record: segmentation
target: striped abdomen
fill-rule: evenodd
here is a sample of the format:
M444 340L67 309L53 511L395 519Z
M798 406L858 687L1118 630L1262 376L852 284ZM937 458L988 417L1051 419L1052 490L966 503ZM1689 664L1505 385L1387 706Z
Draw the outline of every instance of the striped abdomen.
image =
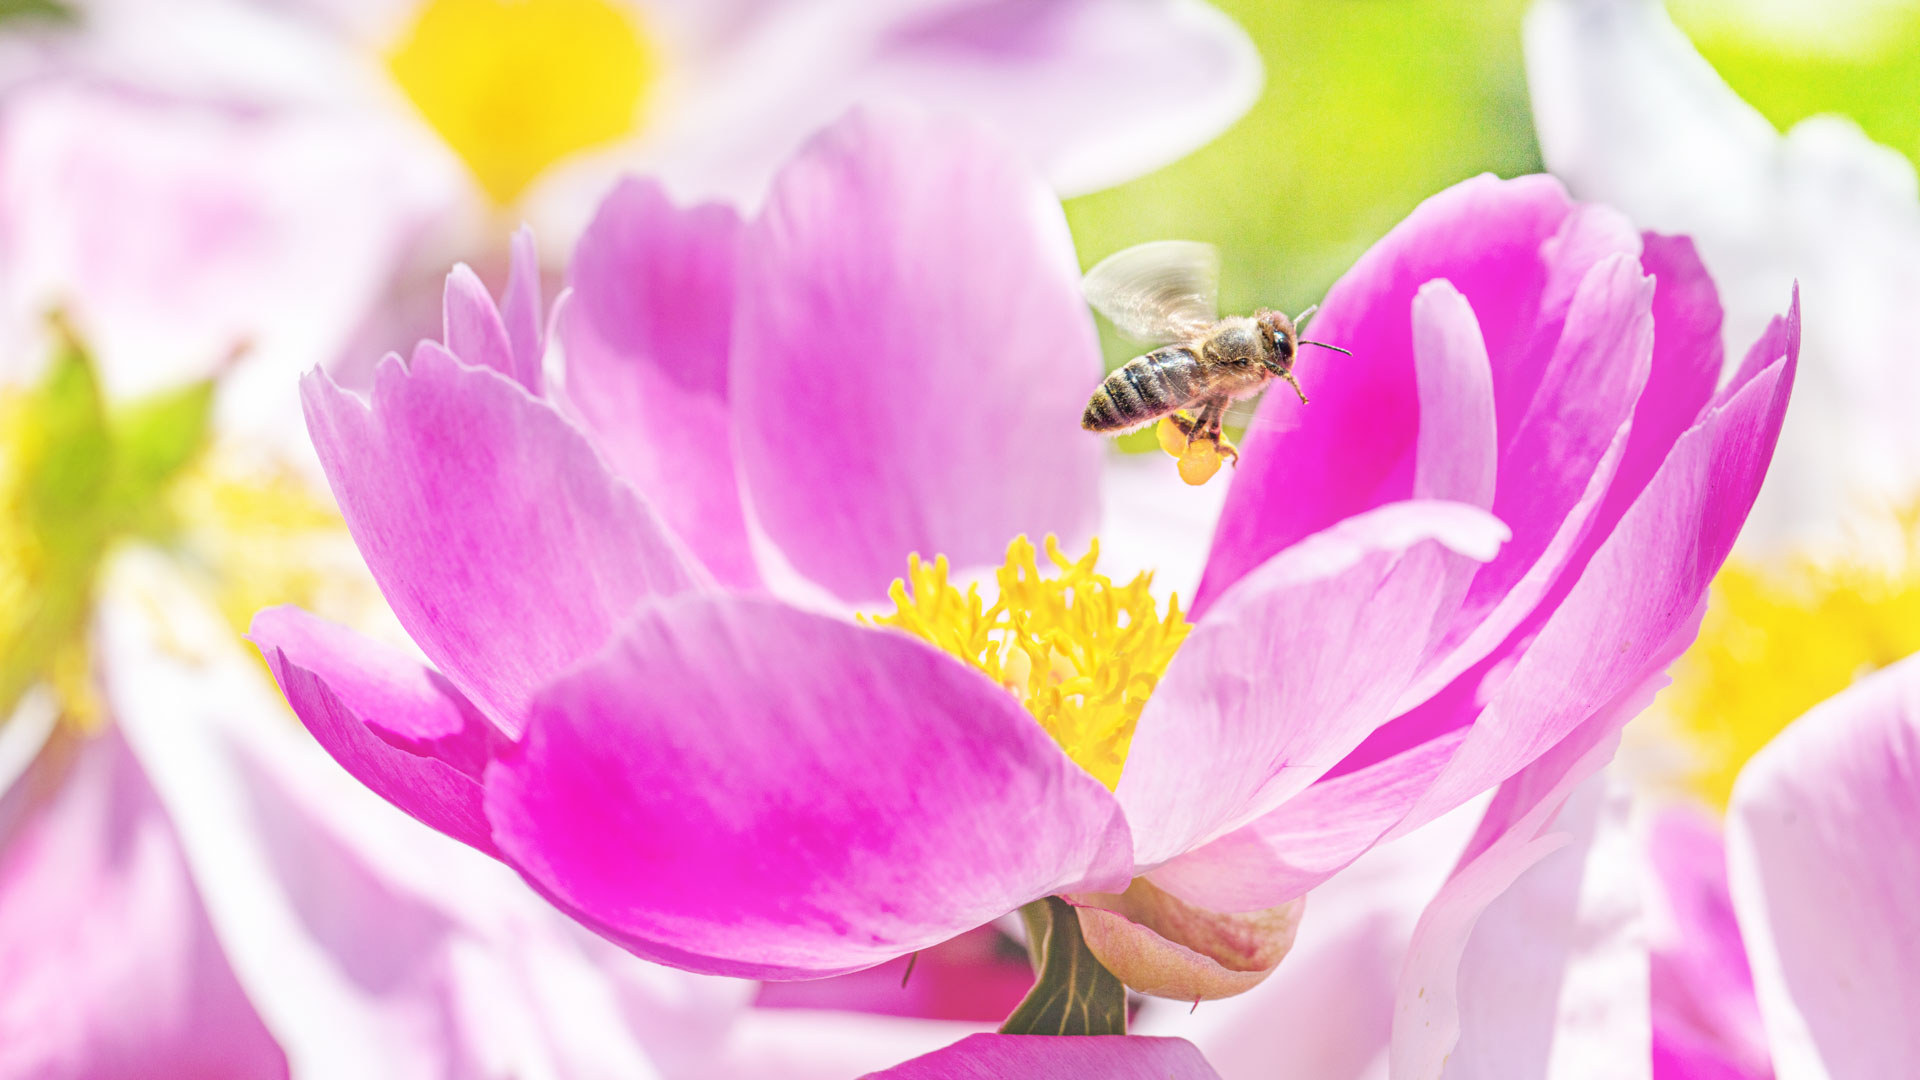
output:
M1137 427L1173 412L1187 404L1204 385L1197 357L1185 346L1167 346L1131 360L1110 374L1092 396L1083 415L1083 428L1095 431L1112 431Z

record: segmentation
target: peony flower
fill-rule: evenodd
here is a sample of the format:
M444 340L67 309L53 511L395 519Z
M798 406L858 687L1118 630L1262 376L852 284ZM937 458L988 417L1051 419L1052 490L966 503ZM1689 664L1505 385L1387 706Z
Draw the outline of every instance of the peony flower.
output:
M1553 827L1566 845L1528 869L1478 926L1459 924L1422 942L1427 949L1466 950L1457 993L1477 1006L1460 1045L1473 1038L1505 1067L1473 1075L1539 1076L1513 1049L1551 1047L1554 1061L1610 1061L1618 1074L1667 1078L1869 1077L1901 1074L1917 1049L1909 1019L1915 994L1914 918L1908 898L1920 881L1920 867L1906 838L1916 824L1914 742L1920 735L1920 662L1909 659L1871 676L1810 711L1747 763L1735 788L1723 846L1719 829L1691 811L1668 810L1641 836L1628 826L1622 791L1599 814L1593 786L1574 796ZM1645 913L1636 894L1642 881L1653 883ZM1448 1067L1471 1067L1483 1060L1454 1057ZM1549 833L1533 846L1556 847Z
M1185 1001L1243 991L1285 955L1305 893L1388 836L1414 829L1508 778L1586 758L1693 633L1703 595L1759 485L1791 379L1798 312L1774 324L1723 389L1713 288L1684 241L1638 234L1611 210L1572 203L1551 179L1474 180L1434 197L1371 252L1328 295L1314 332L1356 355L1301 375L1315 398L1292 429L1266 424L1247 442L1191 612L1047 545L1047 571L1025 533L1082 537L1093 521L1098 446L1074 424L1100 370L1059 220L1037 182L979 131L913 114L863 112L809 143L776 178L764 210L743 224L718 206L679 210L644 183L615 192L582 242L558 325L565 381L547 380L531 273L496 308L465 270L449 277L445 339L382 361L367 400L314 373L304 386L311 433L362 554L430 666L291 607L261 612L252 632L296 712L350 773L416 817L510 864L562 909L641 956L693 970L791 980L868 968L1022 908L1037 942L1085 946L1130 985ZM991 596L955 586L1012 539Z
M1765 325L1782 290L1798 280L1811 307L1835 314L1810 326L1807 367L1782 436L1785 443L1745 537L1754 554L1772 558L1811 544L1824 552L1877 525L1920 493L1920 429L1910 422L1907 403L1920 397L1920 352L1909 331L1909 299L1920 287L1920 199L1913 167L1898 151L1872 142L1851 121L1831 116L1810 118L1783 135L1727 86L1653 0L1540 0L1527 21L1528 72L1542 153L1549 167L1576 195L1617 205L1642 226L1692 236L1727 305L1726 338L1731 343L1748 340Z

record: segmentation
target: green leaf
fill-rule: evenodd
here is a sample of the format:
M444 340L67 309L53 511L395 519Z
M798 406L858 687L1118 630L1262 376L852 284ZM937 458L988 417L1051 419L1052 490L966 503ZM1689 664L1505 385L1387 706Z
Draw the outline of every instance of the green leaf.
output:
M114 526L127 531L152 532L165 526L163 496L168 485L197 458L207 445L215 388L211 378L146 398L129 407L114 419L113 430L115 456L113 482L104 511L112 517Z
M1251 111L1217 140L1171 166L1122 186L1068 201L1067 212L1084 266L1133 243L1177 237L1212 242L1222 249L1222 309L1241 313L1263 305L1294 312L1320 300L1328 286L1369 246L1429 195L1485 170L1508 176L1540 170L1520 44L1525 0L1374 0L1334 3L1317 0L1214 0L1252 36L1265 65L1267 85ZM1109 362L1116 365L1140 350L1101 326ZM1338 362L1332 353L1312 362ZM1302 363L1311 394L1311 370Z
M1038 977L1033 988L999 1030L1006 1034L1080 1035L1125 1035L1127 1030L1126 987L1087 949L1074 908L1057 897L1048 897L1021 908Z
M78 12L71 6L58 0L0 0L0 26L14 21L27 22L37 21L45 23L74 24L79 21Z

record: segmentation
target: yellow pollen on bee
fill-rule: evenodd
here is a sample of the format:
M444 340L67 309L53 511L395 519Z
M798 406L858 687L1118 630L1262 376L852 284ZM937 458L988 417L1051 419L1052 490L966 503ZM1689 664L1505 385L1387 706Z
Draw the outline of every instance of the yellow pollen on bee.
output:
M949 566L944 555L929 563L913 554L906 577L891 586L894 613L860 617L864 621L914 634L981 671L1014 694L1071 759L1111 789L1117 785L1141 710L1190 628L1173 596L1159 612L1150 591L1151 574L1142 573L1124 586L1097 572L1098 542L1078 561L1063 556L1054 537L1046 538L1047 571L1039 565L1034 545L1023 535L1009 545L1005 564L996 571L999 597L988 607L975 585L962 592L948 580Z
M630 7L601 0L429 0L387 58L392 74L429 122L468 165L490 198L503 206L512 203L538 175L566 155L608 143L634 130L659 76L658 50Z
M1789 723L1862 676L1920 650L1920 512L1908 512L1899 521L1906 551L1893 561L1819 561L1803 558L1771 566L1731 560L1715 580L1699 638L1673 669L1674 684L1661 696L1656 712L1691 753L1681 778L1688 791L1724 810L1741 767Z
M1187 447L1180 457L1177 468L1182 480L1193 487L1203 485L1219 472L1223 459L1217 443L1212 440L1193 440Z
M1156 425L1156 433L1160 447L1166 454L1180 459L1186 452L1189 446L1189 441L1186 431L1170 416L1161 418Z

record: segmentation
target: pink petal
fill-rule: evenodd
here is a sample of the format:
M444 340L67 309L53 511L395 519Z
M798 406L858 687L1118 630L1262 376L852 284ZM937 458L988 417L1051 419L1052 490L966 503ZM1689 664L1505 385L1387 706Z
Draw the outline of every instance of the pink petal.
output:
M505 738L440 674L354 632L292 607L275 607L257 613L249 630L286 698L316 740L356 779L419 821L489 854L497 854L484 813L479 779L491 749Z
M1273 812L1240 829L1174 859L1152 871L1153 882L1191 903L1226 911L1255 911L1304 895L1321 885L1389 832L1456 751L1465 731L1457 731L1438 737L1386 761L1317 782Z
M1472 726L1458 751L1401 827L1427 821L1518 771L1620 694L1666 667L1692 639L1707 585L1723 563L1757 493L1779 431L1796 362L1797 340L1790 335L1772 363L1679 439L1653 479L1602 544ZM1797 299L1783 324L1798 325Z
M673 205L657 182L629 178L608 194L578 245L569 273L574 300L561 321L568 398L614 470L640 490L721 583L746 587L760 584L736 480L726 389L739 218L733 209L717 203L682 209Z
M1659 881L1671 931L1668 938L1657 943L1651 957L1651 1001L1656 1078L1719 1074L1756 1080L1772 1077L1769 1053L1750 968L1729 892L1724 845L1719 823L1692 809L1674 808L1663 812L1651 825L1648 856Z
M1797 304L1766 340L1773 359L1683 438L1562 600L1550 598L1541 611L1550 612L1525 654L1476 678L1455 682L1433 704L1475 718L1469 727L1435 725L1443 734L1358 770L1346 770L1300 795L1299 802L1155 872L1155 881L1189 901L1224 910L1250 910L1283 902L1323 880L1386 835L1405 832L1457 806L1516 772L1668 663L1691 639L1707 584L1723 561L1757 489L1779 428L1797 356ZM1128 809L1138 835L1144 818ZM1481 705L1475 691L1492 695Z
M916 639L748 598L688 596L649 607L605 653L542 694L523 742L489 768L487 807L500 848L540 887L591 924L645 956L716 974L803 977L851 971L936 943L1041 896L1077 888L1117 892L1131 876L1126 824L1107 789L1069 760L1007 692Z
M905 112L860 110L817 137L780 173L763 214L746 231L730 384L740 467L756 518L796 571L845 599L882 597L910 552L947 555L958 567L997 564L1015 534L1085 537L1095 522L1100 441L1073 423L1101 377L1092 321L1079 295L1077 268L1057 203L1000 145L974 125Z
M512 379L515 363L512 347L501 313L476 272L465 263L459 263L447 276L442 302L443 340L445 349L470 367L487 367Z
M1156 689L1140 719L1117 792L1134 827L1138 862L1156 864L1251 821L1307 787L1385 719L1446 614L1438 606L1505 538L1505 529L1484 512L1462 504L1409 502L1386 506L1297 544L1238 583L1194 629Z
M1450 1075L1522 1078L1579 1076L1603 1061L1607 1078L1649 1078L1651 1071L1648 953L1645 939L1640 852L1627 823L1630 801L1624 789L1611 789L1594 777L1577 790L1552 823L1571 842L1528 868L1477 920L1457 971L1461 1035L1446 1061ZM1408 1012L1418 1016L1426 1003L1417 1000Z
M1196 1047L1184 1040L1133 1036L1059 1036L979 1034L891 1069L869 1074L868 1080L1022 1080L1220 1080Z
M1439 1076L1460 1040L1469 1011L1488 991L1478 983L1487 976L1483 967L1462 968L1480 916L1518 879L1572 838L1566 831L1550 831L1572 792L1609 761L1618 743L1618 727L1644 704L1645 696L1638 690L1609 705L1609 709L1501 788L1456 871L1420 917L1400 981L1390 1060L1392 1075ZM1512 1035L1538 1039L1542 1019L1538 1016L1506 1018L1518 1026ZM1542 1069L1521 1062L1515 1077L1546 1075ZM1478 1034L1498 1042L1503 1035L1496 1023ZM1554 1022L1549 1016L1544 1023L1550 1033ZM1630 1050L1621 1064L1635 1060ZM1639 1001L1646 1001L1643 982Z
M1131 990L1154 997L1195 1003L1238 996L1263 982L1292 950L1305 901L1295 900L1271 909L1247 913L1225 913L1182 902L1143 878L1136 878L1122 894L1077 894L1070 897L1089 951Z
M601 646L618 623L642 600L695 587L701 576L644 501L610 475L589 444L550 407L494 371L463 366L435 344L425 343L408 367L391 357L377 370L370 405L338 387L324 373L311 373L302 384L309 429L358 547L400 620L421 648L460 690L510 735L522 727L528 699L538 686Z
M1575 551L1606 494L1628 440L1630 420L1648 375L1654 332L1651 308L1654 286L1631 257L1614 254L1593 265L1574 294L1563 331L1527 410L1503 441L1499 490L1492 512L1514 530L1514 539L1477 574L1439 649L1448 656L1408 694L1410 702L1421 701L1498 646L1544 596Z
M175 830L121 736L112 730L83 741L58 733L0 801L0 820L8 824L0 854L0 1044L0 1075L65 1080L118 1080L173 1075L246 1080L288 1076L288 1061L235 978L184 861Z
M1495 423L1492 372L1478 322L1465 297L1443 278L1423 284L1415 296L1412 309L1412 340L1420 413L1412 493L1415 498L1456 501L1487 509L1493 505L1498 461L1498 437Z
M1234 581L1290 544L1370 507L1409 496L1420 416L1410 313L1415 295L1430 279L1444 278L1469 301L1484 336L1498 390L1530 347L1547 268L1539 257L1542 244L1552 238L1573 209L1562 187L1547 176L1505 181L1481 176L1429 198L1371 250L1331 289L1310 328L1313 338L1352 349L1352 358L1316 351L1300 363L1300 377L1313 399L1287 426L1258 423L1250 430L1195 607L1202 612ZM1261 416L1285 403L1264 402Z
M523 224L512 236L509 275L501 306L501 313L513 358L513 366L507 373L531 393L538 395L542 392L542 368L545 344L542 325L544 316L541 293L540 266L532 230Z
M1727 822L1731 889L1778 1068L1784 1076L1873 1077L1903 1075L1920 1053L1920 1031L1912 1021L1920 1007L1920 919L1913 900L1920 883L1920 852L1913 839L1920 822L1920 662L1910 658L1861 681L1797 721L1750 761L1737 781Z

